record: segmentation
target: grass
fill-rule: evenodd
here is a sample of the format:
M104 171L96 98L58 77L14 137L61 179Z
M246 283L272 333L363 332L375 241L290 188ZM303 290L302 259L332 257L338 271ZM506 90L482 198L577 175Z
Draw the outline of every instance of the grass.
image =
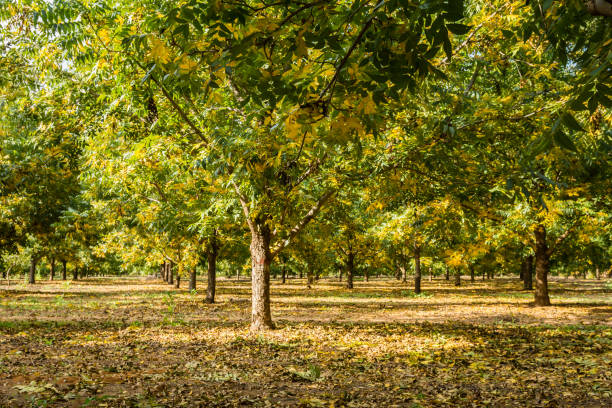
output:
M44 281L33 286L0 286L0 407L131 406L163 407L194 406L220 407L241 406L334 407L411 406L612 406L612 301L606 281L551 280L552 308L532 308L532 293L522 291L518 279L466 282L459 288L443 280L423 283L424 293L415 296L409 286L393 280L358 281L351 292L334 280L321 280L308 290L304 281L293 280L284 285L274 281L272 310L278 329L267 333L251 334L248 327L250 290L248 281L219 280L217 304L204 304L204 293L192 293L156 282L133 279L92 279L68 283Z

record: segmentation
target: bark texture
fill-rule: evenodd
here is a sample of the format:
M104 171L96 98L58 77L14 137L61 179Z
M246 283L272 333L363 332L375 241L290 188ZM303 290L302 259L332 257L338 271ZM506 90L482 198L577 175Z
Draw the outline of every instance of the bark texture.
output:
M421 272L420 251L420 247L416 246L415 245L414 254L414 265L415 269L414 278L414 291L417 295L421 293Z
M190 292L194 290L196 290L196 269L197 268L193 267L190 272L189 286L189 290Z
M29 271L29 276L28 283L31 284L35 284L35 277L36 273L37 261L36 257L32 256L31 259Z
M216 283L216 264L218 252L218 248L215 235L213 236L207 250L207 289L205 301L207 303L214 303L215 299Z
M523 280L523 290L532 290L533 288L532 278L533 274L533 255L530 255L525 258L522 270Z
M345 286L349 289L353 289L354 285L353 286L354 268L354 256L355 258L353 251L349 249L347 256L346 268L347 276L347 286Z
M550 252L547 244L546 229L542 224L536 226L535 230L536 246L535 256L536 268L536 281L534 303L537 306L550 306L551 304L548 293L548 288L547 279L550 266Z
M275 328L271 317L270 302L270 270L271 258L270 243L271 233L268 225L264 223L259 223L253 222L253 227L251 233L251 239L250 250L252 265L252 304L251 331L260 331Z

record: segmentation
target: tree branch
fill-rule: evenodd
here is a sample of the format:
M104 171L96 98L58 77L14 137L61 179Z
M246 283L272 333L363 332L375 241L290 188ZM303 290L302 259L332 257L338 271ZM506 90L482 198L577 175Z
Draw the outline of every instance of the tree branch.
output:
M566 231L557 238L552 247L548 248L547 253L550 257L554 252L558 247L570 234L573 230L578 224L581 219L580 217L574 221Z
M333 94L333 87L334 87L339 75L342 68L347 62L349 58L354 51L361 40L365 33L369 28L372 24L374 17L372 15L362 28L349 49L340 62L336 68L334 75L331 80L328 84L319 95L319 100L322 100L326 93L331 89L330 95L328 99L331 101ZM378 9L386 0L381 0L374 8L374 10Z
M272 259L291 243L292 239L303 230L304 227L319 213L321 209L325 204L328 201L337 193L337 189L332 189L323 194L315 204L301 220L290 230L289 235L284 241L282 241L278 247L272 251Z
M165 97L171 104L181 117L206 145L209 143L207 139L199 128L192 122L184 111L180 106L168 92L160 81L151 73L149 77L160 89ZM146 73L148 72L146 68L138 61L134 59L132 59L135 63L137 65Z
M231 182L238 197L242 207L244 215L245 215L246 221L249 228L252 233L255 231L253 223L250 218L250 212L248 207L246 198L244 196L240 191L238 186L237 185L233 179Z

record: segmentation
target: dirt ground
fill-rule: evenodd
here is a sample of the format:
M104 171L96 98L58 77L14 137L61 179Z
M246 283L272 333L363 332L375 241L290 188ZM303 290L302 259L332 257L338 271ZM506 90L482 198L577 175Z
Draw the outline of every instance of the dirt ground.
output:
M331 279L320 280L312 289L306 289L304 280L273 281L272 310L278 329L262 334L249 334L249 281L219 280L217 304L204 305L202 292L195 294L147 278L94 278L81 281L44 281L30 286L14 282L9 286L0 280L0 407L338 407L521 406L548 407L612 407L612 281L553 279L551 285L552 308L531 307L532 293L520 290L519 279L463 281L459 288L444 280L424 281L424 293L415 297L408 285L391 279L357 283L352 291Z

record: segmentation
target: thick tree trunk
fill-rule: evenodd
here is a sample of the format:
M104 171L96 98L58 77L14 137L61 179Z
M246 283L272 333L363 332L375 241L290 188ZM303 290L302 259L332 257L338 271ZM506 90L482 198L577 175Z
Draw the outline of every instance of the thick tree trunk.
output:
M175 283L175 288L180 288L180 275L181 274L177 273Z
M73 280L76 281L78 280L78 266L75 265L73 272Z
M472 264L469 265L470 276L470 280L471 282L475 282L475 276L474 265Z
M433 269L431 266L428 268L429 274L429 281L432 282L433 280Z
M287 275L286 271L286 267L284 266L283 265L281 272L281 283L284 284L286 283L286 275Z
M597 280L600 280L601 278L600 269L598 265L596 265L595 268L595 276Z
M415 269L414 278L414 291L417 295L421 293L421 271L420 252L420 248L417 246L415 246L414 253L414 265Z
M456 286L460 286L461 284L461 268L457 268L455 271L455 278L454 285Z
M210 304L214 303L215 299L216 283L216 264L218 252L218 248L215 234L211 239L211 243L209 245L207 253L207 290L206 295L205 302Z
M190 292L196 290L196 267L193 267L190 272L189 286L189 290Z
M343 269L341 266L338 271L338 278L339 282L342 282L343 273Z
M366 269L364 271L364 278L366 282L369 282L369 271L370 270Z
M449 281L450 279L450 272L448 266L446 266L445 269L445 280Z
M405 283L407 282L407 268L404 266L400 266L399 271L400 269L400 274L402 282Z
M55 258L51 258L50 265L50 280L53 281L55 276Z
M252 277L252 305L251 330L255 332L275 328L271 317L270 302L270 270L271 258L270 243L271 233L268 225L264 223L259 224L253 221L250 249L252 268L251 279Z
M29 276L28 283L31 284L35 284L35 279L37 263L37 259L33 256L32 255L31 259L29 271Z
M174 282L174 270L173 272L174 267L174 263L172 262L169 263L168 274L168 282L171 286Z
M537 306L550 306L551 304L548 293L548 288L547 279L549 270L550 256L549 249L546 240L546 230L544 226L540 224L535 229L536 250L535 252L536 274L536 280L534 304Z
M354 253L350 249L347 256L346 270L347 274L347 286L345 286L349 289L353 289L354 266Z
M64 260L62 260L62 280L65 281L67 280L67 262Z
M532 280L533 270L533 255L529 255L524 259L523 264L521 268L523 277L523 290L532 290L533 288Z
M166 278L165 279L166 262L164 260L164 263L160 265L160 277L164 282Z
M584 0L584 2L588 12L592 15L597 16L603 16L612 17L612 3L607 0Z
M308 289L310 289L311 288L313 283L314 283L314 276L311 271L309 266L307 267L306 276L307 281L306 284Z

